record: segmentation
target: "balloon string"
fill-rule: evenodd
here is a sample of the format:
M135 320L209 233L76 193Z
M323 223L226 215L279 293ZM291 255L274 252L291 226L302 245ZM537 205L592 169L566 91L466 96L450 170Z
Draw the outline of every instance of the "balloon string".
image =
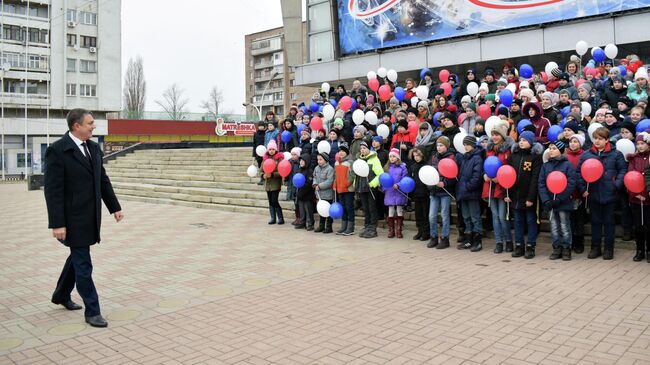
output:
M321 199L318 191L315 191L316 195L318 200L322 200Z
M491 202L492 186L492 182L490 179L489 183L489 187L488 200L488 207L491 207Z
M641 212L641 225L644 226L644 210L643 201L641 205L640 204Z
M585 210L589 209L588 208L588 197L585 197ZM588 193L589 187L589 183L588 181L586 190Z
M455 198L450 192L445 189L447 188L442 187L443 190L454 200L455 200Z
M507 220L509 220L509 202L507 202L506 221ZM506 189L506 196L509 200L509 191L510 190Z
M376 202L376 199L373 192L371 187L369 186L369 191L374 201L375 200ZM366 177L368 184L369 185L369 180L367 176Z

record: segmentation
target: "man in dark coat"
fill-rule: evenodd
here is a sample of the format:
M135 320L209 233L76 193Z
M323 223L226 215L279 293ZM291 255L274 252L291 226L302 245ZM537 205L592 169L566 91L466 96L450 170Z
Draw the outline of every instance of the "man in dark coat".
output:
M83 308L71 300L71 293L75 285L86 306L85 313L86 322L95 327L107 327L107 322L101 315L98 296L92 278L92 265L90 253L90 246L100 242L101 208L102 199L117 222L121 221L124 216L109 179L102 165L102 153L97 143L90 140L95 127L93 115L83 109L73 109L67 114L68 131L63 137L48 148L45 155L45 196L48 213L49 226L53 231L53 236L70 249L70 254L65 263L52 298L52 303L62 305L69 310L77 310Z

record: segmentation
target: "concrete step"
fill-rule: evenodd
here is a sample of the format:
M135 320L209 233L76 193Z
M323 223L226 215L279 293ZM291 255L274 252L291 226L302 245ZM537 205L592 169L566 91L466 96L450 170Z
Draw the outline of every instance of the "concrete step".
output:
M109 174L109 176L112 182L140 183L165 186L193 187L223 189L240 189L247 184L212 181L195 181L173 180L162 178L138 178L118 176L113 176ZM251 179L253 187L250 188L253 190L263 191L263 187L259 185L256 185L257 179ZM283 191L287 188L283 187Z
M156 172L155 170L145 171L130 169L122 171L117 170L107 169L108 177L121 177L144 178L161 179L178 180L201 181L210 181L234 183L240 183L242 184L251 182L251 178L244 176L223 176L222 174L214 172L207 172L199 174L181 173L175 173L177 174Z
M205 175L230 177L245 178L249 179L246 171L246 167L218 168L207 168L203 167L185 168L174 168L140 165L136 168L114 165L106 168L106 170L109 174L124 173L152 173L164 175Z
M216 168L229 167L240 167L238 166L247 167L254 162L251 160L247 160L209 161L203 161L187 159L183 161L173 161L157 159L137 159L135 158L131 159L120 158L108 162L107 166L131 166L146 165L159 166L180 167L207 166Z
M251 199L266 200L266 192L261 189L259 190L249 190L227 189L214 188L192 187L166 186L151 184L127 182L113 182L113 187L117 189L137 191L142 193L155 192L193 195L243 199Z

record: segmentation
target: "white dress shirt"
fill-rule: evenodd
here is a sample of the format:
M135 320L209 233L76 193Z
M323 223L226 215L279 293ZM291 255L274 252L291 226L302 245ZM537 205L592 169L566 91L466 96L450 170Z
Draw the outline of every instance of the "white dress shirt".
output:
M85 142L81 140L76 137L71 133L69 133L70 138L73 140L81 152L84 157L90 157L88 156L87 156L83 146L81 144ZM88 145L86 142L86 147L88 147ZM88 150L89 152L89 149Z

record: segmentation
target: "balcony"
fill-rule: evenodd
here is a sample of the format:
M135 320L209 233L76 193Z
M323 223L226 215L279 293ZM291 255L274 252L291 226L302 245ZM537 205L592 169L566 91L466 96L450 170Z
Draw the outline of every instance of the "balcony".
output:
M254 65L254 69L256 70L260 69L269 68L275 67L274 66L273 62L261 62L263 63L258 63Z
M276 46L272 45L268 47L255 49L251 49L251 56L255 56L263 54L276 52L282 50L282 47L281 42L280 44Z
M4 105L5 107L14 106L23 106L26 104L29 106L48 106L48 98L47 94L27 94L27 96L23 93L5 92L0 94L0 100Z

